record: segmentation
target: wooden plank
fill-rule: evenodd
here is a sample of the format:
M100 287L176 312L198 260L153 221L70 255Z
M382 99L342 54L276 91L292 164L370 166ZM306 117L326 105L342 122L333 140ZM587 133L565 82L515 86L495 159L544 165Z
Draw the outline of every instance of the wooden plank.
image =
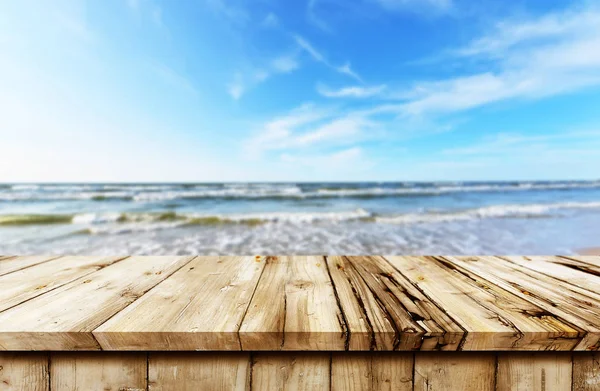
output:
M584 270L560 263L562 259L558 257L544 256L502 256L498 258L504 259L517 265L527 268L540 274L551 278L546 280L554 284L568 284L570 289L584 295L589 295L600 301L600 294L598 294L598 288L600 285L600 273L595 273L591 270L593 267ZM523 272L532 276L536 275L519 268Z
M378 256L344 257L346 262L342 264L340 258L333 258L330 267L333 275L335 269L351 278L348 282L354 286L344 288L345 291L360 292L352 298L366 308L362 317L367 319L369 325L384 323L384 319L391 324L393 332L393 339L389 340L389 334L378 335L378 330L373 331L372 349L387 350L412 350L416 349L427 350L456 350L465 333L463 329L444 312L433 303L408 280L383 258ZM346 314L347 324L355 324L360 320L355 313ZM349 334L352 338L353 330L351 325ZM340 299L341 304L348 301Z
M588 259L591 257L576 257L558 256L556 257L549 257L545 259L545 261L562 265L566 266L589 273L596 275L600 275L600 260L596 260L596 258Z
M511 353L498 353L497 380L497 388L500 390L511 390L534 391L542 390L563 391L570 391L572 382L572 370L571 353L567 352L555 353L538 352L532 353L513 352Z
M248 353L219 352L214 353L200 352L176 353L151 353L148 362L148 382L150 391L169 391L173 390L182 391L213 390L250 390L250 357Z
M384 353L332 353L331 376L332 391L370 390L375 391L391 390L400 391L413 391L413 353L398 353L386 352Z
M331 282L324 257L310 256L296 256L294 257L269 257L262 277L258 284L254 297L243 320L240 330L240 336L243 350L344 350L346 342L346 327Z
M298 352L293 354L279 352L281 353L258 353L253 356L251 387L253 391L287 390L302 391L311 391L316 390L325 391L330 390L330 361L331 357L329 353L321 352Z
M190 257L131 257L111 265L5 311L0 314L0 350L96 350L101 349L91 332L109 318L133 302L161 281L190 261Z
M573 354L573 391L600 391L600 353L596 352L577 352Z
M259 257L203 257L197 258L147 294L94 331L94 335L103 349L112 350L240 350L240 343L238 334L239 326L250 302L265 262ZM266 309L272 303L262 303L262 310Z
M591 265L595 268L600 268L600 256L596 255L579 255L575 256L561 256L561 258L568 259L589 265Z
M414 391L453 391L457 390L466 391L495 391L495 369L496 357L490 353L476 353L445 352L441 353L415 353L415 364Z
M48 358L47 354L23 352L12 353L0 352L0 389L4 391L19 391L23 390L34 391L49 391Z
M461 273L448 262L442 262L432 257L405 257L386 257L390 262L413 282L421 291L440 306L468 332L461 344L461 350L570 350L579 342L581 329L578 329L530 302L499 287L474 274Z
M10 273L0 277L0 312L45 293L114 263L125 257L109 257L71 256L56 259Z
M531 270L495 257L483 256L479 257L442 257L459 270L480 276L494 285L502 288L521 298L537 305L549 314L558 316L583 331L580 331L580 342L575 346L574 350L594 350L600 348L600 310L600 303L592 293L584 294L572 289L572 285L560 283ZM556 350L567 350L566 348Z
M13 256L8 256L0 259L0 276L11 273L15 271L19 270L58 258L58 256L19 256L21 257Z
M368 286L347 257L340 256L326 257L327 265L333 282L348 329L349 335L348 350L393 350L398 337L392 318L388 312ZM412 324L415 328L420 329L407 314L404 310L399 315L403 324Z
M84 390L95 391L139 391L146 390L147 360L147 353L90 352L67 353L52 353L51 358L50 372L51 390L70 391Z

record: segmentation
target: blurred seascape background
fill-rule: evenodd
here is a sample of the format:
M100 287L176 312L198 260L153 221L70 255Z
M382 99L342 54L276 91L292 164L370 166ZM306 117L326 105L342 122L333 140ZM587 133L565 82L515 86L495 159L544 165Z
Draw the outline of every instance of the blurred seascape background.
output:
M0 3L0 254L280 254L569 254L600 249L600 1L480 0L205 0L183 1L151 0L23 0Z
M598 245L597 225L600 218L600 181L524 182L317 183L111 184L37 184L3 185L0 189L0 254L350 254L571 254L580 249Z

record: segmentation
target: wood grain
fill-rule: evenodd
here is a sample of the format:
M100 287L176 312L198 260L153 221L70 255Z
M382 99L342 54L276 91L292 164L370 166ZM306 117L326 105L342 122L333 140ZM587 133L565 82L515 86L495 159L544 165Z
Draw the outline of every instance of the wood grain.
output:
M428 353L416 354L415 361L414 391L453 391L457 390L466 391L495 391L495 370L496 358L494 354L488 353L476 353L445 352L441 353Z
M48 366L49 360L47 354L39 353L20 352L16 353L0 352L0 390L7 391L20 391L24 390L31 391L49 391L49 377Z
M378 256L345 257L346 264L339 264L340 258L334 258L332 267L342 272L354 269L358 275L351 280L355 285L351 287L353 292L360 290L360 294L354 296L355 301L360 302L365 309L363 316L369 325L380 323L386 318L394 331L392 345L384 343L389 341L382 337L389 337L389 333L381 335L374 329L371 350L456 350L465 333L464 329L426 296L383 258ZM364 297L371 299L371 304L366 307ZM349 333L352 337L352 327ZM361 278L363 282L361 287Z
M310 256L298 256L296 257L269 257L262 277L258 284L254 297L243 320L240 330L240 337L243 350L344 350L346 342L346 326L333 289L324 257Z
M257 353L253 357L251 390L256 391L284 390L305 391L321 390L325 391L330 390L330 353L319 352L303 353L299 352L297 353Z
M51 384L51 390L68 391L88 390L93 391L139 391L146 390L147 358L147 353L115 352L68 352L64 353L52 353L51 358L50 374Z
M573 391L600 391L600 353L582 352L577 352L573 354Z
M265 262L259 257L200 257L195 259L168 279L94 331L94 335L104 350L240 350L238 331L242 320L253 294ZM263 309L270 303L262 303Z
M151 353L148 362L148 382L150 391L186 391L209 390L221 390L242 391L250 389L250 354L229 352L215 353L200 352L186 353Z
M413 355L409 353L393 353L389 352L373 353L336 353L332 353L331 376L332 391L370 390L375 391L391 390L398 391L413 391Z
M0 350L100 350L99 346L91 332L108 319L134 301L189 261L190 257L131 257L106 267L0 313Z
M383 257L379 256L205 257L132 257L121 260L115 257L11 257L0 259L0 267L10 261L12 271L0 276L0 350L185 350L380 351L525 350L594 351L600 348L600 257L546 256L479 256L475 257L427 256Z
M542 308L520 297L505 290L474 274L461 273L449 262L431 257L388 257L386 258L432 300L461 325L467 332L460 346L464 350L570 350L579 342L581 330L548 312Z
M0 257L0 276L11 273L15 271L19 270L58 258L58 256L19 256L21 257L13 256L6 256L4 257Z
M479 256L481 257L443 257L460 271L479 276L495 286L502 288L516 296L534 304L543 310L540 314L546 318L554 316L572 324L574 329L578 330L578 342L574 350L595 350L600 348L600 303L592 292L584 294L572 289L572 285L546 276L527 268L506 261L497 257ZM567 335L562 336L572 338L571 332ZM566 351L566 347L556 349Z
M18 270L0 277L0 312L57 288L70 282L78 279L100 269L110 265L124 258L125 257L93 257L77 256L75 257L63 257Z
M570 391L572 382L572 364L570 355L551 353L531 353L516 352L512 353L498 353L497 380L497 390L544 391L542 390L563 391Z

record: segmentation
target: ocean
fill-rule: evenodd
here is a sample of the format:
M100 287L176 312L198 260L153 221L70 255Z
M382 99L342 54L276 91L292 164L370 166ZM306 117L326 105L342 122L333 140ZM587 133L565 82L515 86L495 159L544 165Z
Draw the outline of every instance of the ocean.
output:
M141 255L182 254L210 255L215 254L410 254L573 254L577 249L600 246L600 181L558 181L550 182L310 183L94 184L0 184L0 254L137 254Z

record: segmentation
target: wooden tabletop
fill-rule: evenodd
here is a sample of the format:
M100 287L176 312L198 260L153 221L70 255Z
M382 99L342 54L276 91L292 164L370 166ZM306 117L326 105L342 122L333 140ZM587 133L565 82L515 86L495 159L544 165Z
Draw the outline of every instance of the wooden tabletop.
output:
M487 350L600 350L600 257L594 256L232 256L183 257L175 256L94 257L90 256L0 256L0 350L216 350L220 351L305 350L341 351L394 350L476 351Z

